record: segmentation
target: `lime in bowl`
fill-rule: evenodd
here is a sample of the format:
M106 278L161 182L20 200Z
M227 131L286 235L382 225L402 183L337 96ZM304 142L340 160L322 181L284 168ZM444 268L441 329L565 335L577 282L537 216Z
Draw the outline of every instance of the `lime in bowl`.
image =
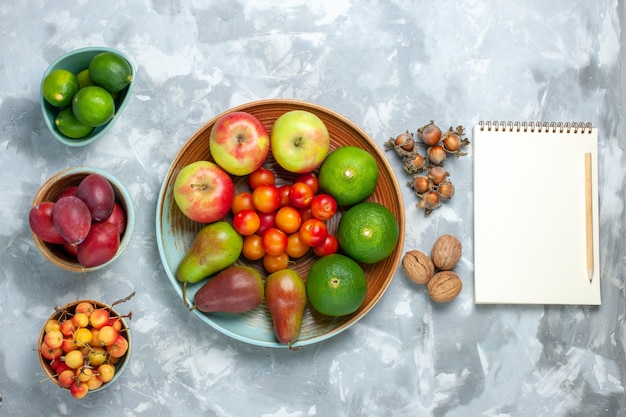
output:
M95 141L107 132L123 111L128 103L134 86L136 69L133 63L126 54L116 49L100 46L98 47L87 47L71 51L55 59L43 74L40 89L40 103L45 124L53 137L63 144L74 147L85 146ZM88 127L78 121L72 110L72 97L77 94L76 81L80 82L77 89L82 89L90 84L94 84L86 73L81 73L88 68L94 57L103 53L113 54L121 64L127 63L125 71L119 70L117 66L113 68L114 77L123 77L129 80L128 84L119 91L109 91L112 102L108 103L109 110L113 110L112 116L104 123L94 127ZM66 99L55 101L54 106L49 100L55 89L55 85L62 89L66 89ZM73 81L69 79L70 75L66 74L59 77L59 70L69 71L76 77ZM106 94L102 91L100 86L96 86L93 90L101 96ZM57 123L61 125L66 134L61 132ZM46 80L54 72L53 76Z

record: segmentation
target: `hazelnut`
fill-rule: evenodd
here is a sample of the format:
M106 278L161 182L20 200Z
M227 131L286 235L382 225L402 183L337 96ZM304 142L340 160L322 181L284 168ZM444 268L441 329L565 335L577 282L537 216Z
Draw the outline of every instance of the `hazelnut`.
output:
M431 259L424 253L418 250L411 250L404 254L402 261L402 266L407 276L414 282L418 284L425 284L430 280L434 273L434 265Z
M452 300L461 292L462 286L462 282L456 273L449 271L440 271L431 278L427 285L427 290L430 297L437 302L447 302Z
M436 241L433 246L431 253L431 258L434 264L438 269L446 271L452 270L456 265L460 259L462 250L461 242L455 237L451 235L441 235Z

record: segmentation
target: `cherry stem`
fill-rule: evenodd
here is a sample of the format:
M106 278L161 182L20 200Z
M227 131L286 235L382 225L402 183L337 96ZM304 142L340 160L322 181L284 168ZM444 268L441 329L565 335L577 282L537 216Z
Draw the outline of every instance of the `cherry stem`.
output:
M118 304L128 301L133 297L135 296L136 292L134 291L126 297L122 299L116 301L110 306L112 307Z

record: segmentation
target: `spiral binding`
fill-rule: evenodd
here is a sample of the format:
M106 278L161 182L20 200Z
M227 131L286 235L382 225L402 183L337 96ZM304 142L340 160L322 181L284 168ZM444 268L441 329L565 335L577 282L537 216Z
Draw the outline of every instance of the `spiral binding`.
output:
M588 122L557 123L551 122L525 122L483 121L479 121L479 127L481 131L487 130L488 131L518 132L561 133L592 133L592 123Z

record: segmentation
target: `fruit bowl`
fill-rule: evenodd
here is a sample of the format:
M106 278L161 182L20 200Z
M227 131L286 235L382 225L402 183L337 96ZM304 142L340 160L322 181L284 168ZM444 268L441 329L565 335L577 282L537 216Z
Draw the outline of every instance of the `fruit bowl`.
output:
M60 308L55 307L55 311L42 326L37 344L39 361L46 378L62 388L79 397L88 392L94 392L104 389L118 379L127 366L131 353L132 345L131 334L124 317L111 306L101 302L92 300L79 300L67 304ZM51 329L56 329L62 332L70 332L60 325L65 320L71 321L78 311L82 311L80 306L90 304L95 309L109 310L109 315L105 319L104 325L110 325L112 320L120 319L116 326L117 333L126 339L127 346L118 351L121 355L108 353L106 345L100 348L104 350L93 356L83 354L83 364L76 368L71 368L74 373L86 368L90 368L92 372L96 374L101 363L113 365L114 373L108 373L107 378L103 378L105 382L100 381L90 386L87 392L74 392L67 385L67 379L61 375L60 368L54 369L60 362L65 360L69 363L67 352L72 348L65 345L59 348L63 353L52 353L52 348L45 348L46 335ZM92 352L99 345L94 342L84 343L84 350ZM66 341L81 338L75 331L76 327L74 327L74 336L69 337L61 333ZM53 321L57 321L54 325L49 325ZM62 369L69 369L65 365ZM91 324L84 328L89 329ZM77 345L83 342L76 342ZM43 349L47 351L42 353Z
M126 214L126 227L121 237L118 249L112 259L100 265L87 268L82 265L59 244L52 244L45 242L33 232L32 236L36 245L45 258L55 265L70 272L84 273L104 268L116 260L123 252L129 244L134 230L135 220L135 211L132 199L127 189L116 177L101 169L90 167L73 167L61 171L55 174L42 185L33 199L32 207L42 202L55 200L63 190L68 187L77 185L90 174L100 174L110 182L113 188L116 201Z
M375 142L355 124L339 114L321 106L301 101L278 99L253 102L233 108L217 116L200 128L183 146L174 159L164 179L157 204L156 221L157 243L162 263L170 281L181 298L183 297L182 283L178 281L175 275L177 267L198 231L203 225L192 221L185 217L176 205L173 194L173 184L178 173L184 166L199 160L213 160L208 147L210 131L215 122L226 113L237 111L249 112L258 118L270 133L274 122L283 113L293 110L306 110L315 114L325 123L331 138L330 151L341 146L353 145L363 148L375 157L380 173L378 184L374 192L367 200L381 203L391 210L398 222L400 232L398 243L390 256L378 263L362 265L368 282L366 297L359 309L350 315L335 317L321 315L307 305L299 338L292 348L322 341L340 333L355 323L371 310L384 293L393 277L402 253L405 229L405 215L401 191L391 166ZM281 348L288 346L278 342L274 334L271 316L266 305L262 303L258 308L243 314L224 313L203 313L194 308L193 312L210 326L227 335L241 341L260 346ZM264 166L269 167L274 171L277 184L292 182L296 175L283 170L274 162L271 152ZM292 267L305 279L311 265L317 258L312 252L296 260ZM195 293L205 281L186 287L187 300L191 306ZM237 263L249 265L257 269L264 276L268 276L259 261L252 262L240 257ZM246 177L233 177L237 192L247 185ZM329 220L327 226L330 232L336 231L342 210L339 215Z
M61 109L55 107L48 103L44 98L40 87L40 103L44 120L47 127L53 137L60 142L66 145L74 147L78 147L87 145L95 141L107 132L125 108L130 98L134 85L133 81L126 88L119 92L115 100L115 116L107 123L94 129L89 135L79 139L73 139L63 135L58 129L55 124L55 119L58 113ZM125 54L118 50L106 47L88 47L74 50L60 56L53 61L43 74L41 83L43 86L43 80L53 71L59 69L64 69L76 74L88 67L93 57L103 52L112 52L121 56L130 64L133 76L135 76L135 68L131 60Z

